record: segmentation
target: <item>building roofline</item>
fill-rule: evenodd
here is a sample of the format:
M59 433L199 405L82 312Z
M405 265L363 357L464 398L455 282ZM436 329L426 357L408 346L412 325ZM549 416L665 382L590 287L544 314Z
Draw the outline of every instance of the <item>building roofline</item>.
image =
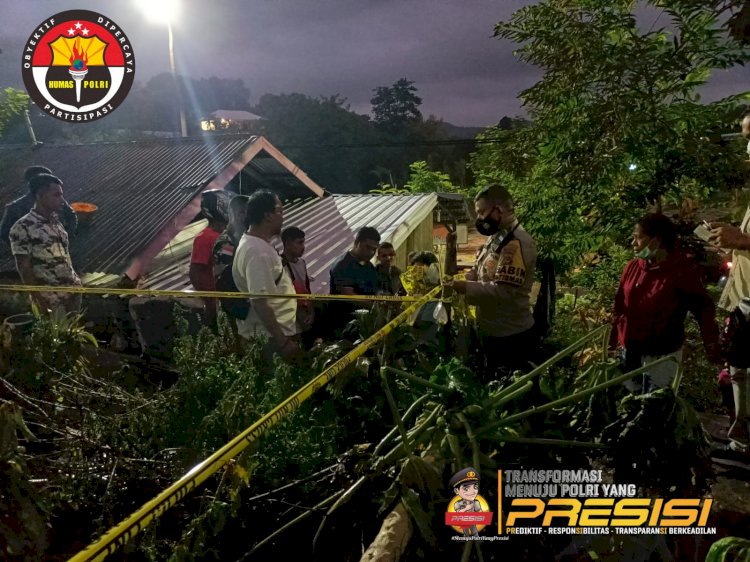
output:
M243 133L228 133L224 134L204 133L198 136L182 137L158 137L121 140L63 143L37 142L34 146L30 143L0 144L0 150L26 150L36 148L66 148L82 146L104 146L158 143L162 144L171 143L206 142L207 139L219 141L224 140L237 140L243 138L249 140L265 138L260 136Z
M251 162L262 150L278 162L299 180L318 198L324 198L325 190L312 180L263 137L258 137L248 146L227 166L216 175L208 184L201 188L195 196L174 218L168 225L161 229L144 250L133 259L125 274L132 280L137 279L149 271L152 261L170 241L190 223L200 211L200 200L202 191L218 189L225 189L227 184Z

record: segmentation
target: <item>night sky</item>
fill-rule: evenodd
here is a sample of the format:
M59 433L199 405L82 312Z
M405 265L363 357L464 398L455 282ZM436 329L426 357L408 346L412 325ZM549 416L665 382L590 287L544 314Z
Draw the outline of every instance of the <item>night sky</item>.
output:
M303 93L311 96L339 94L347 98L353 110L367 114L375 86L388 86L403 76L415 82L423 101L422 111L457 125L482 126L496 123L502 116L524 114L516 94L540 79L540 71L514 61L511 43L492 38L494 24L528 2L508 0L182 0L182 13L173 25L178 72L194 78L241 78L250 90L252 104L264 93ZM147 21L133 0L20 1L0 0L0 86L23 87L20 72L22 46L35 27L52 14L74 8L97 10L121 26L128 35L136 56L136 82L145 83L152 75L169 70L166 27ZM750 69L743 68L727 72L717 72L703 92L707 101L750 88Z

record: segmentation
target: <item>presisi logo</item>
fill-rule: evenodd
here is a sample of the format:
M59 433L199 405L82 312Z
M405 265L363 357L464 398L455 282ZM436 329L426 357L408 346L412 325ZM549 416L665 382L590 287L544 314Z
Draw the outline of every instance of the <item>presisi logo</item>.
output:
M604 527L675 527L706 526L713 500L709 498L681 498L673 499L653 498L590 498L586 499L568 498L514 498L510 503L510 508L506 511L504 525L509 529L521 524L536 524L546 528L555 525L569 526ZM503 509L502 503L498 511Z
M135 60L131 45L123 30L108 18L96 12L84 10L71 10L56 14L43 22L37 27L26 42L22 59L22 73L28 94L39 107L54 118L70 122L90 122L104 117L113 111L126 97L134 81Z
M633 484L610 484L602 482L602 470L511 470L498 472L498 535L541 534L607 534L611 531L616 534L715 534L716 528L707 526L713 502L710 498L649 498L637 497L637 487Z

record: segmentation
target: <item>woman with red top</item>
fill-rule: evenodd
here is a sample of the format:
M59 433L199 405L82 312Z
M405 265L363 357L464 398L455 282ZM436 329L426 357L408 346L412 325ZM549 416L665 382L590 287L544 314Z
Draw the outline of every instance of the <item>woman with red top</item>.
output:
M625 371L631 371L661 357L672 355L676 361L663 363L646 372L641 381L638 377L631 382L631 390L640 389L643 393L670 386L682 358L682 349L685 338L684 325L687 312L691 312L699 324L705 348L711 362L720 362L717 325L715 321L715 305L706 291L698 265L676 249L677 235L675 226L669 218L660 214L648 214L634 226L632 246L636 257L625 266L615 300L610 347L615 348L618 344L622 348Z

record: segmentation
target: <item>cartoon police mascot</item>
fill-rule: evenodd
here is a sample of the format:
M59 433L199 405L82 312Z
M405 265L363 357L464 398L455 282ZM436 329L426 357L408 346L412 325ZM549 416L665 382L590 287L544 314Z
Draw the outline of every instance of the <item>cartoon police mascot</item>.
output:
M456 473L451 479L449 483L455 494L462 499L456 501L453 507L455 512L479 512L483 511L480 502L476 499L479 492L479 488L480 476L478 471L472 467L468 467ZM479 534L476 525L462 528L464 536L475 536Z

